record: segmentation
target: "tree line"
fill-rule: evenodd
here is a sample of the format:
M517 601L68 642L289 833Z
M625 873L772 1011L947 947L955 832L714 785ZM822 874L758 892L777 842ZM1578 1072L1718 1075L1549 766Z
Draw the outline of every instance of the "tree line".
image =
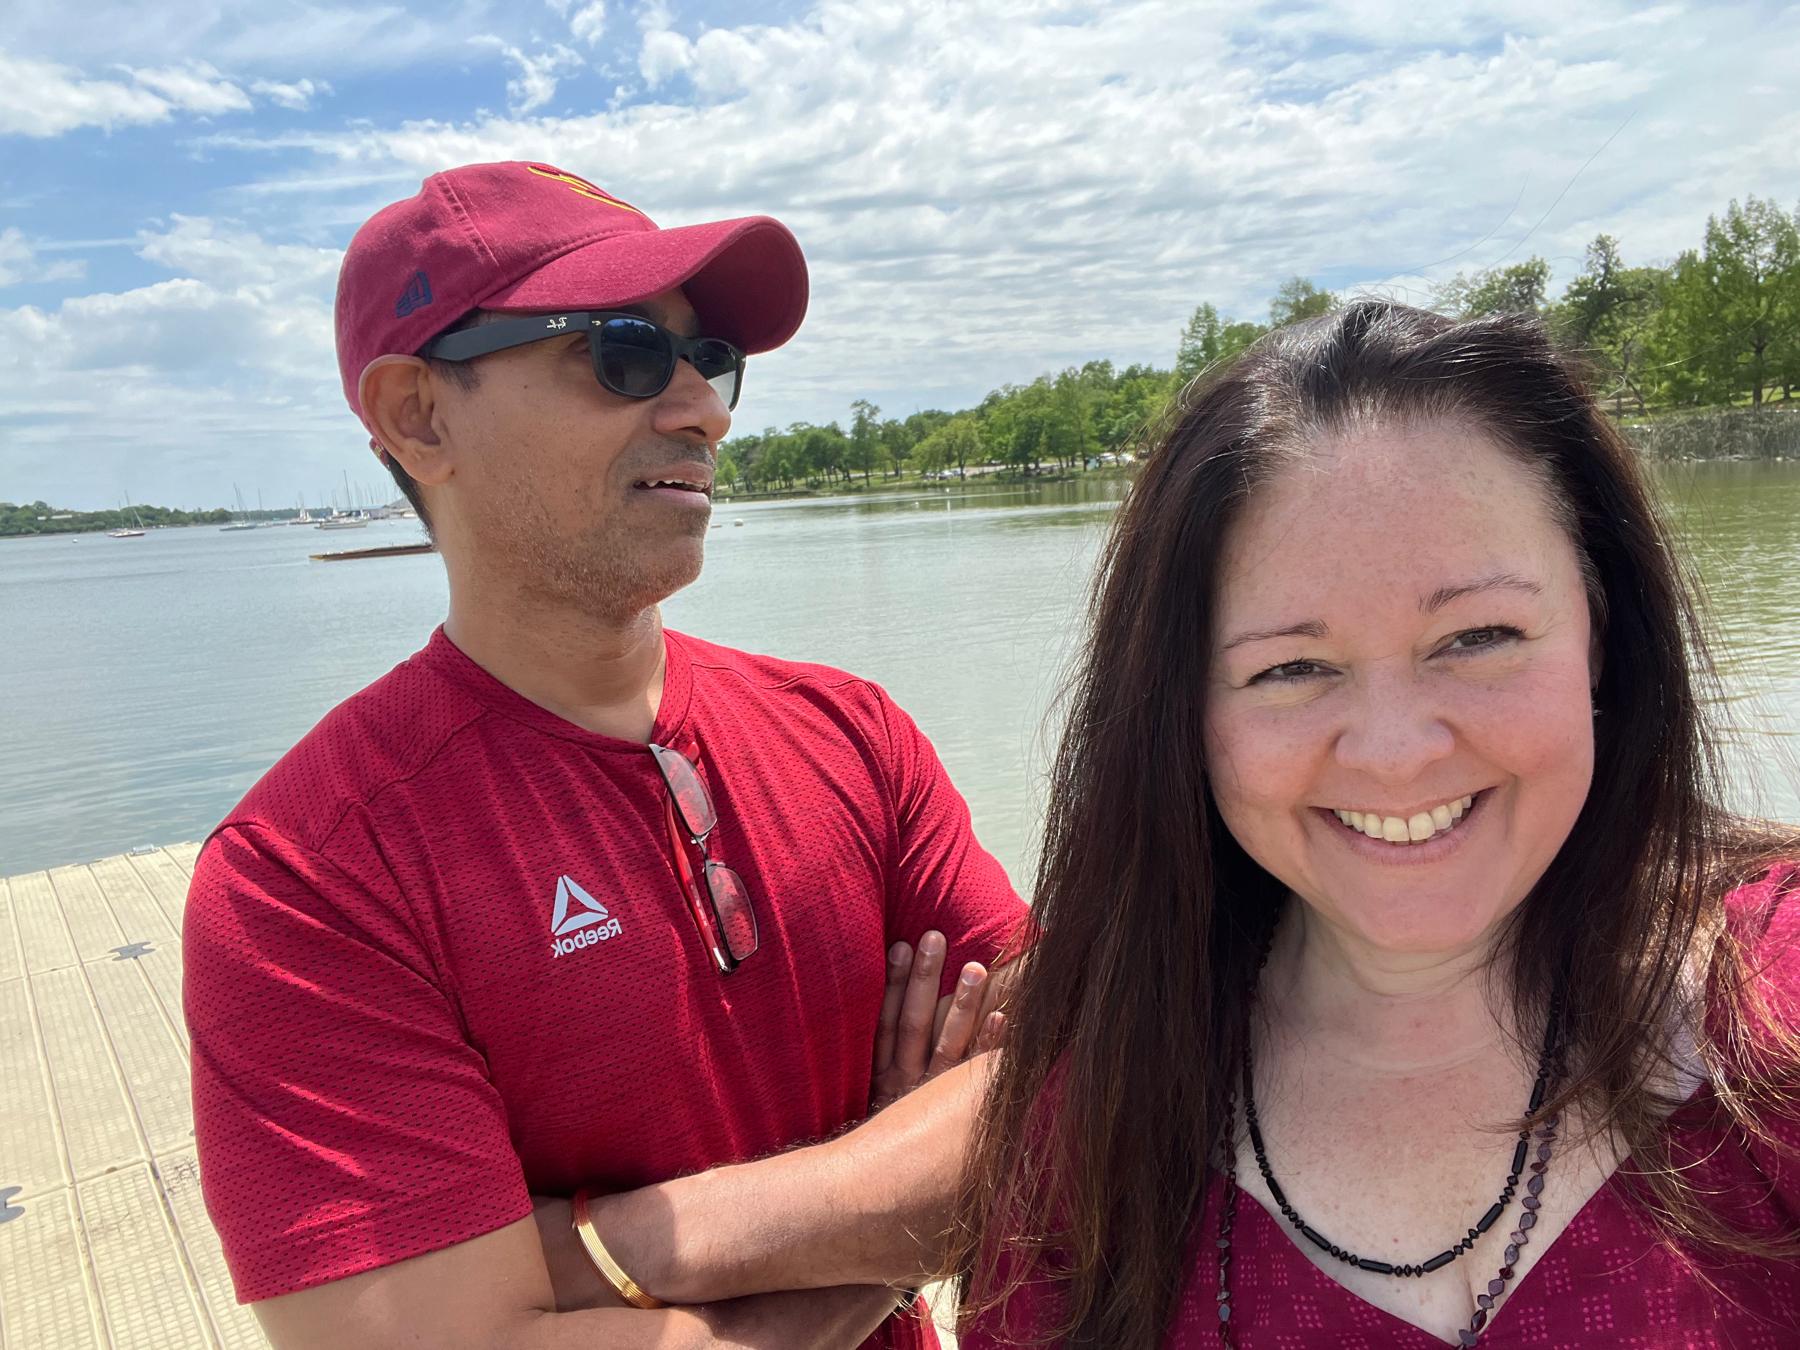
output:
M127 508L82 512L53 507L40 500L26 504L0 502L0 537L98 531L130 527L144 529L202 524L226 524L234 518L232 512L224 508L208 510L190 510L143 505Z
M1766 404L1793 400L1800 381L1800 213L1752 196L1708 219L1702 241L1666 264L1627 264L1616 237L1601 233L1588 245L1581 270L1555 299L1548 296L1550 265L1542 257L1457 275L1433 288L1429 307L1460 319L1502 311L1542 314L1560 343L1585 355L1597 391L1618 413ZM848 425L799 423L729 439L720 448L719 478L741 492L843 486L911 472L929 477L964 476L973 467L996 467L1021 473L1076 470L1134 454L1172 395L1203 370L1233 358L1274 327L1330 312L1341 298L1299 275L1278 286L1265 323L1231 318L1209 302L1197 306L1179 338L1172 369L1099 360L990 392L976 407L954 412L931 410L893 419L865 399L853 404Z

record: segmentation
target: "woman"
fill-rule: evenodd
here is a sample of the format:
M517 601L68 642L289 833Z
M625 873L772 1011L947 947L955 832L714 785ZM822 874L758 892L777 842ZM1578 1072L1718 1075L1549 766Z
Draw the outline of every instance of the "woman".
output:
M1137 1350L1168 1346L1800 1345L1800 1153L1795 1099L1800 913L1800 844L1726 814L1701 709L1702 646L1686 590L1632 454L1532 318L1464 322L1370 301L1273 335L1193 390L1123 506L1102 565L1090 641L1054 776L1036 911L1038 931L971 1166L956 1267L968 1277L964 1348L1038 1342Z

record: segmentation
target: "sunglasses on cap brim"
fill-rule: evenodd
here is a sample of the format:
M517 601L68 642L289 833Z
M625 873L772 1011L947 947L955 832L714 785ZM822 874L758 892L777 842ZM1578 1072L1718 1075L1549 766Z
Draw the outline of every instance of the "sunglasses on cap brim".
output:
M720 338L686 338L638 314L604 311L572 311L504 319L443 335L424 348L424 357L458 363L517 346L576 333L585 333L594 374L603 387L626 398L647 399L661 394L673 377L677 360L687 360L719 395L728 409L734 409L742 389L745 352Z

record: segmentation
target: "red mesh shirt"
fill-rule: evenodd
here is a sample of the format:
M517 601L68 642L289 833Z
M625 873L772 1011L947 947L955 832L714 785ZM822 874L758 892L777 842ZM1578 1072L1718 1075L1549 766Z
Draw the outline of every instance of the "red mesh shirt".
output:
M1616 1172L1591 1198L1503 1299L1477 1342L1483 1350L1606 1347L1610 1350L1791 1350L1800 1345L1800 1267L1695 1251L1671 1252ZM1247 1350L1439 1350L1446 1342L1356 1297L1306 1257L1283 1222L1241 1191L1232 1241L1231 1331L1233 1344ZM1673 1163L1687 1167L1684 1180L1741 1230L1767 1236L1800 1231L1800 1108L1759 1121L1768 1138L1754 1139L1720 1118L1712 1088L1704 1085L1667 1123ZM1800 869L1784 867L1727 899L1732 923L1758 942L1763 990L1775 1015L1800 1025ZM1216 1239L1224 1180L1214 1173L1192 1238L1191 1271L1163 1345L1170 1350L1212 1350L1220 1344ZM963 1350L993 1350L1032 1342L1057 1297L1055 1286L1042 1281L1024 1285L1016 1297L960 1341Z
M468 1240L528 1215L529 1194L628 1188L825 1137L866 1115L887 945L937 927L948 937L945 992L964 960L994 961L1025 912L1000 866L973 838L968 811L921 732L875 685L839 672L738 653L671 633L655 739L697 757L720 817L709 851L743 875L760 919L760 949L728 978L717 973L678 886L663 817L664 786L645 747L586 732L526 700L482 671L439 631L423 651L333 711L256 785L209 839L194 875L183 932L195 1116L204 1192L242 1302L265 1299ZM929 1329L897 1321L871 1344L932 1345Z

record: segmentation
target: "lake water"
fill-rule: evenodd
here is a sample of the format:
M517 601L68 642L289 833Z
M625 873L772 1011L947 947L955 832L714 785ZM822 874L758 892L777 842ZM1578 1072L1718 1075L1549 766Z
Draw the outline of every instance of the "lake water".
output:
M0 876L202 837L268 766L333 705L405 658L425 640L447 604L441 563L432 555L330 564L309 562L309 552L411 541L417 525L400 521L338 534L291 527L228 533L213 528L155 531L132 541L85 535L0 542ZM726 644L845 667L880 681L925 729L971 804L979 835L1025 886L1054 734L1049 711L1078 639L1078 621L1099 540L1126 484L1098 480L1030 487L925 490L903 495L720 505L702 580L665 607L669 625ZM1700 564L1720 637L1740 806L1800 820L1800 464L1699 464L1663 474L1674 517Z

